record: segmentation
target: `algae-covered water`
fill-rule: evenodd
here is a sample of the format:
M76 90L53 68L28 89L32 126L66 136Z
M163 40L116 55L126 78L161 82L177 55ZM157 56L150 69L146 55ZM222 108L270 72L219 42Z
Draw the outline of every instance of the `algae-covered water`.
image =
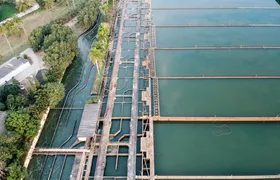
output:
M157 175L263 175L280 173L280 128L279 123L155 123L154 127L155 145L155 170ZM160 116L278 116L280 112L280 79L197 79L195 80L159 80L160 108ZM251 49L225 50L156 50L156 66L157 76L232 76L263 75L267 76L280 74L280 49L263 49L255 50ZM203 8L240 7L236 9L202 9L180 10L153 10L153 25L185 25L189 24L200 25L235 24L280 24L280 10L267 8L280 8L277 2L273 0L217 0L213 1L203 0L190 1L186 0L152 0L153 8L180 8L184 7L191 8ZM157 27L156 31L157 47L169 48L174 47L217 46L280 46L279 27L184 27L178 28L172 27ZM261 7L267 7L264 9L257 9Z

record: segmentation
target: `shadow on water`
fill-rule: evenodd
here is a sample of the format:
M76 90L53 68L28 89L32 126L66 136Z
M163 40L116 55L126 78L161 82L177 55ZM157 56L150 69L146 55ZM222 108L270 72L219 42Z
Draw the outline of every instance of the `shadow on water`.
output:
M79 55L71 65L67 69L62 81L65 86L66 91L64 100L57 105L57 107L76 107L83 108L91 93L92 87L95 77L96 69L88 58L89 51L91 47L95 42L95 38L98 29L99 19L98 23L89 30L82 34L78 39ZM77 132L82 114L82 110L51 110L46 121L45 125L36 147L50 148L48 147L60 147L69 148L73 146L77 140ZM68 179L71 173L74 156L35 156L30 163L29 168L29 173L27 179ZM73 147L78 148L83 145L81 144L77 145ZM61 161L65 161L65 165L61 165Z

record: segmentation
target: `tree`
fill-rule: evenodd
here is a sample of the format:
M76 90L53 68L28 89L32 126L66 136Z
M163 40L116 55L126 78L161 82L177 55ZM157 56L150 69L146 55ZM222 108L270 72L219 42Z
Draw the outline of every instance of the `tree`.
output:
M102 63L104 55L102 51L101 53L101 49L97 49L97 47L93 47L90 51L89 53L89 57L91 60L93 64L97 66L97 70L99 74L100 69L99 68Z
M23 150L25 149L25 145L22 140L22 138L18 134L10 132L4 134L0 134L0 179L6 179L9 174L9 169L11 169L7 167L11 166L9 165L15 161L22 159L24 153Z
M65 93L64 85L61 83L55 82L53 83L48 83L43 86L43 92L44 90L47 94L49 98L48 97L49 103L48 105L51 107L55 107L64 97Z
M31 46L34 51L36 51L40 50L43 44L44 40L44 38L43 27L39 27L35 29L34 29L29 36L29 38L28 39Z
M27 174L27 169L23 167L20 163L21 162L16 162L12 163L9 167L9 177L8 175L7 180L19 180L24 178Z
M34 105L30 106L30 112L35 115L39 115L47 109L47 107L55 107L64 97L64 92L65 90L63 84L56 82L52 82L50 83L46 83L46 84L42 86L42 88L38 90L36 95L35 96L35 100L36 98Z
M79 11L78 18L78 23L82 26L86 28L88 28L93 25L94 22L96 21L98 14L100 3L100 1L98 0L91 0L87 1L84 7Z
M40 51L43 46L44 41L45 37L49 35L51 32L51 25L46 25L42 27L41 26L37 28L32 31L28 38L30 44L34 51Z
M55 69L62 73L63 72L64 72L67 67L71 64L73 60L76 55L76 53L72 51L71 45L69 43L65 42L54 42L45 52L46 54L44 58L43 59L46 64L53 69Z
M27 102L27 98L23 95L19 94L21 95L14 95L10 94L7 96L6 103L7 109L11 110L15 110L22 109L24 106L25 108L25 106Z
M0 25L0 35L4 36L7 42L12 53L14 54L14 52L10 43L7 36L7 29L4 25Z
M0 91L0 102L5 102L8 95L16 95L20 93L21 92L20 88L18 84L12 83L14 84L8 84L4 85Z
M108 42L109 36L110 31L108 27L105 23L102 23L99 27L97 37L98 41L99 40L103 43Z
M11 36L21 36L21 34L25 32L25 31L22 24L22 19L17 17L15 17L11 20L7 21L4 25L6 29L6 33L8 37Z
M17 29L20 29L19 33L16 35L21 35L22 33L22 29L23 31L28 38L28 35L26 31L23 23L23 19L16 16L12 19L13 23L17 26L21 26Z
M63 25L57 24L52 24L49 28L49 34L45 37L43 47L45 51L48 47L49 47L55 42L60 42L64 41L69 43L71 46L71 50L73 50L76 54L77 52L77 40L74 36L72 31L70 28Z
M55 5L55 1L53 0L44 0L44 8L49 9L53 8Z
M10 111L8 115L5 120L5 125L7 130L14 131L18 134L26 138L32 138L35 136L39 129L39 123L38 119L31 117L28 112L22 111Z
M99 26L97 37L98 41L90 51L89 53L89 57L91 60L93 64L97 66L98 74L101 66L101 68L102 68L104 64L105 60L105 56L108 50L109 45L108 40L109 42L109 29L107 25L103 23Z
M21 12L23 12L27 10L27 9L35 4L35 1L33 0L17 0L16 3L16 8Z

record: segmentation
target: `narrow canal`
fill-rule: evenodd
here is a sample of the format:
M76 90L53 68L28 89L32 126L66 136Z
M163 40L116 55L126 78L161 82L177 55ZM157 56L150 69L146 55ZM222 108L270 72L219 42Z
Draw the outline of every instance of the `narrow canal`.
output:
M155 145L155 170L157 175L264 175L280 173L280 123L155 123L154 127ZM213 1L203 0L190 1L182 0L152 0L153 8L205 8L186 10L153 9L153 23L156 27L157 47L169 48L178 47L215 46L280 46L279 27L186 27L174 28L167 25L178 25L257 24L280 24L280 10L275 8L280 8L275 0L217 0ZM200 79L198 80L159 80L160 108L161 116L272 116L278 116L280 112L280 79ZM211 76L280 75L280 51L267 49L254 50L237 49L239 50L156 50L156 70L158 76ZM243 7L236 9L209 9L214 7ZM257 9L262 7L270 7L270 9Z
M89 100L95 76L96 69L88 58L88 55L90 48L95 41L95 37L98 29L97 25L79 37L78 41L79 55L72 65L68 68L62 81L65 86L66 91L64 100L56 107L64 107L69 108L73 107L78 108L83 108L85 103ZM71 110L51 110L46 121L45 125L36 147L48 148L52 147L65 148L78 148L84 145L82 144L76 144L77 140L77 133L82 114L82 109L75 109ZM33 156L29 166L29 174L27 178L29 180L42 180L47 179L56 180L60 179L64 180L69 179L75 156Z

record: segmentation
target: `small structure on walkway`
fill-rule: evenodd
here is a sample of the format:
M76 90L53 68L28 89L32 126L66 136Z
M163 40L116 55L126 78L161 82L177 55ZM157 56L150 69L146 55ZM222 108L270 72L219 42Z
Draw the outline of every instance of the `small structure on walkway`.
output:
M77 136L79 141L87 141L85 140L89 137L93 137L96 133L97 123L99 115L100 108L100 104L86 104L83 111L82 117L78 131Z
M14 77L29 67L30 67L30 65L29 61L20 57L16 57L18 58L13 58L7 62L0 66L0 86L4 84L7 81L9 81Z

